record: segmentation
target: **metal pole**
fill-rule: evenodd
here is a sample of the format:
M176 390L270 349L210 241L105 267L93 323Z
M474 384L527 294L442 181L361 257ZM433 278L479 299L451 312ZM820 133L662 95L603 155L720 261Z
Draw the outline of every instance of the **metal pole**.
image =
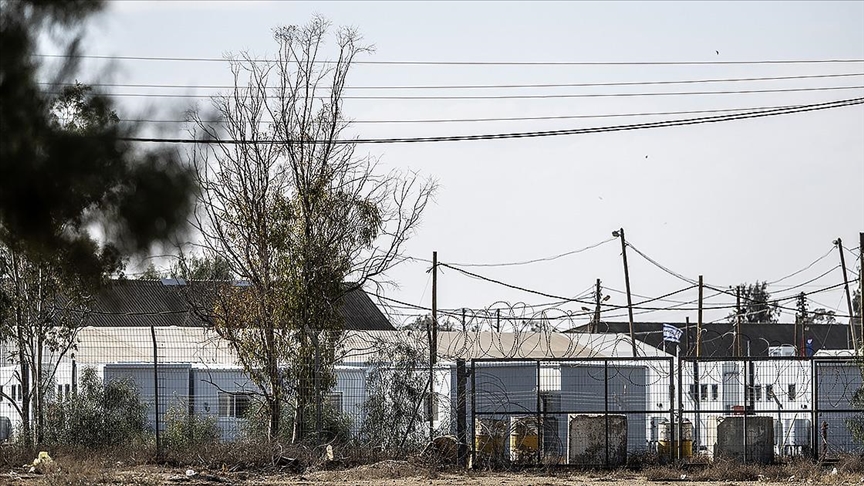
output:
M696 357L698 363L698 359L701 355L701 342L703 319L703 276L699 274L698 285L698 304L697 325L696 348Z
M162 454L160 428L160 411L159 398L158 367L157 345L154 326L150 325L153 349L153 361L154 383L154 395L155 417L155 433L156 439L157 459L161 459Z
M860 277L859 286L859 312L858 316L860 323L860 327L861 335L864 336L864 232L859 232L859 279Z
M457 385L457 424L456 422L458 447L457 463L460 467L464 467L466 462L467 450L466 421L466 383L467 379L466 364L462 358L456 361Z
M819 416L819 373L818 366L819 362L815 359L810 361L811 365L811 380L812 385L811 394L811 401L812 405L811 410L811 433L812 455L814 460L819 460L819 434L817 425Z
M861 346L861 336L857 336L857 330L854 321L854 316L852 302L849 289L849 284L841 238L838 238L833 242L839 250L844 283L844 287L850 323L850 327L852 334L853 346L854 346L856 355L857 355Z
M476 450L476 385L477 387L475 360L471 359L471 370L470 374L471 382L471 387L470 391L471 395L471 419L470 426L471 434L470 438L471 444L471 465L472 469L477 463Z
M613 237L620 237L621 243L625 277L625 285L628 307L629 329L633 357L637 357L637 349L635 341L634 324L632 301L629 277L629 269L627 259L625 234L623 228L618 229L620 230L613 231Z
M432 262L432 313L430 326L431 326L429 358L430 369L429 370L429 400L428 404L429 424L429 440L431 441L434 437L434 414L433 416L434 406L433 401L435 398L435 379L434 372L437 356L437 251L433 251Z
M609 449L609 405L609 362L604 360L604 407L605 429L605 460L604 467L608 468L610 464ZM569 430L569 423L568 428Z
M537 382L536 395L536 422L538 441L536 455L537 453L537 465L541 464L544 437L543 422L545 422L541 416L541 364L540 360L537 360L536 375Z

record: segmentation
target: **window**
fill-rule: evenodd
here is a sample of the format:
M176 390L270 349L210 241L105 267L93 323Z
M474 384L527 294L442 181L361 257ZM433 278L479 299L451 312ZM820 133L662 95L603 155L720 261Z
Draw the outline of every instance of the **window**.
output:
M694 402L698 400L698 398L696 390L696 385L694 384L690 384L688 393L692 401L694 401Z
M700 396L702 401L707 401L708 399L708 385L703 383L700 387Z
M776 396L774 392L773 385L766 385L765 390L766 396L766 400L773 400L777 397Z
M57 385L57 399L62 400L63 396L63 386L61 385Z
M70 386L71 385L68 384L64 385L65 391L65 396L68 398L70 395Z
M762 399L762 386L760 385L756 385L755 388L755 396L754 400L757 401L761 401Z
M719 385L717 384L712 384L711 387L712 401L717 401L719 397Z
M244 418L249 407L249 397L247 394L239 393L235 393L219 392L218 397L218 417L225 417Z
M796 400L797 397L796 392L796 384L789 384L788 387L788 399L791 400Z
M0 385L0 403L2 403L3 389L3 385Z

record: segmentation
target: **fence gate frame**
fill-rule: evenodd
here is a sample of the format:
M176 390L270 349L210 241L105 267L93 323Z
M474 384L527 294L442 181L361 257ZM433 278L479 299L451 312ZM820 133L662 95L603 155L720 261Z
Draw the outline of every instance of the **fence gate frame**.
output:
M610 414L641 415L648 419L650 415L667 415L670 423L674 422L675 414L679 408L675 402L675 356L619 357L594 356L590 357L544 358L471 358L467 377L470 382L467 387L470 394L470 421L467 425L471 464L476 467L478 458L476 425L478 417L490 415L502 415L508 417L533 414L536 420L538 435L538 445L534 465L541 465L544 447L544 428L541 424L544 416L549 415L591 414L602 415L605 420L605 447L603 464L595 465L604 468L610 467L609 419ZM565 364L568 363L591 364L601 364L603 371L604 392L602 409L576 410L567 409L552 412L542 411L541 371L545 365ZM522 363L527 367L534 366L536 371L536 386L533 391L534 397L534 410L498 410L490 412L477 412L477 372L484 364L501 365ZM669 388L666 394L668 405L659 410L652 410L647 402L651 399L649 384L646 381L646 402L642 408L628 409L614 412L610 410L609 370L611 365L628 365L647 368L650 363L658 363L661 377L669 380ZM670 446L670 459L674 459L675 451ZM569 421L566 427L569 433ZM565 450L565 457L570 452ZM579 467L585 465L573 465Z

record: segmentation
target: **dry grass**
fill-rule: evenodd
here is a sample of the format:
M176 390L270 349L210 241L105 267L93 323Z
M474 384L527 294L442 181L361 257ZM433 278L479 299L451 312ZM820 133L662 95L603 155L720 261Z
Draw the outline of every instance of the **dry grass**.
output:
M701 467L683 467L676 465L646 467L643 472L647 480L655 481L672 481L684 479L690 481L712 481L735 482L739 481L802 482L822 484L859 484L864 478L864 459L860 456L850 455L841 457L837 463L816 464L808 459L796 459L788 462L767 465L745 464L729 460L718 460Z

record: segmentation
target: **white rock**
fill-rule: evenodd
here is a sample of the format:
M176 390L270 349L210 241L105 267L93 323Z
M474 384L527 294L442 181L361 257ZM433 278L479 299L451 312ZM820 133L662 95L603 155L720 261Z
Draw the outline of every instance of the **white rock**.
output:
M192 477L198 474L197 473L197 472L191 469L187 469L185 473L187 477Z

